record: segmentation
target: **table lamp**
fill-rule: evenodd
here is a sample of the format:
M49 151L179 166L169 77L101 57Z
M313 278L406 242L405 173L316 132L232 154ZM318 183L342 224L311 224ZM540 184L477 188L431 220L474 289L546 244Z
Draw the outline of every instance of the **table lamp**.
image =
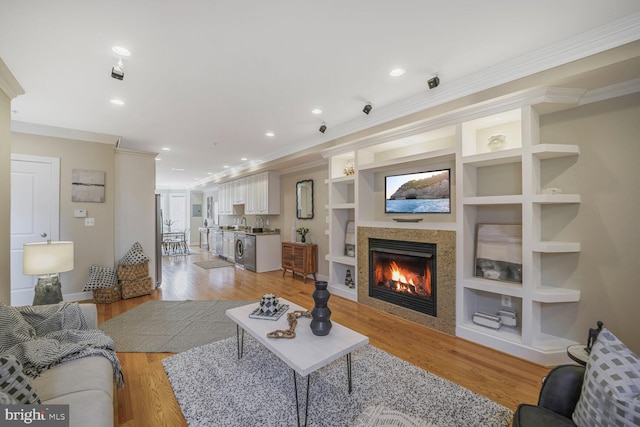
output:
M73 242L63 241L54 242L48 241L44 242L25 243L23 247L23 273L31 275L39 275L35 290L33 305L51 304L55 304L63 300L58 273L74 270L74 246Z

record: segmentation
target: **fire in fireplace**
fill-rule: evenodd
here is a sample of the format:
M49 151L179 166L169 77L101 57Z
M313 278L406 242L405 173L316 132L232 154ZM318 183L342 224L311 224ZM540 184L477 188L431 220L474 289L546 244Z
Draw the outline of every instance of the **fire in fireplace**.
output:
M436 317L436 245L431 243L400 241L369 238L369 296L378 299Z

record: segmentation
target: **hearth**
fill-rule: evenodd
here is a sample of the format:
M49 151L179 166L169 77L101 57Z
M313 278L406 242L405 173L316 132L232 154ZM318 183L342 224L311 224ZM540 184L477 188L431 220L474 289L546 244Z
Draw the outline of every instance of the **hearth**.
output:
M422 313L437 317L437 310L436 297L437 293L436 266L436 245L431 243L369 238L369 296L384 301Z

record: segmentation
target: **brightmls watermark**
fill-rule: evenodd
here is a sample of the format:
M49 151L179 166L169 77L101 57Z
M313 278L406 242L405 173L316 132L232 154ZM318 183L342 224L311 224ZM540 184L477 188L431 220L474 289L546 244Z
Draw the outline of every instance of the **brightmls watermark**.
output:
M7 405L1 407L0 420L0 427L28 426L47 427L69 427L69 405Z

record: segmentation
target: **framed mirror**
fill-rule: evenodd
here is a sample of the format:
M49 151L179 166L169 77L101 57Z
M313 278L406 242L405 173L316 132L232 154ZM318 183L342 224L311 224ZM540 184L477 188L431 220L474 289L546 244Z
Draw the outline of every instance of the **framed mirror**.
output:
M297 219L313 219L314 215L313 196L313 180L304 180L296 183L296 215Z

